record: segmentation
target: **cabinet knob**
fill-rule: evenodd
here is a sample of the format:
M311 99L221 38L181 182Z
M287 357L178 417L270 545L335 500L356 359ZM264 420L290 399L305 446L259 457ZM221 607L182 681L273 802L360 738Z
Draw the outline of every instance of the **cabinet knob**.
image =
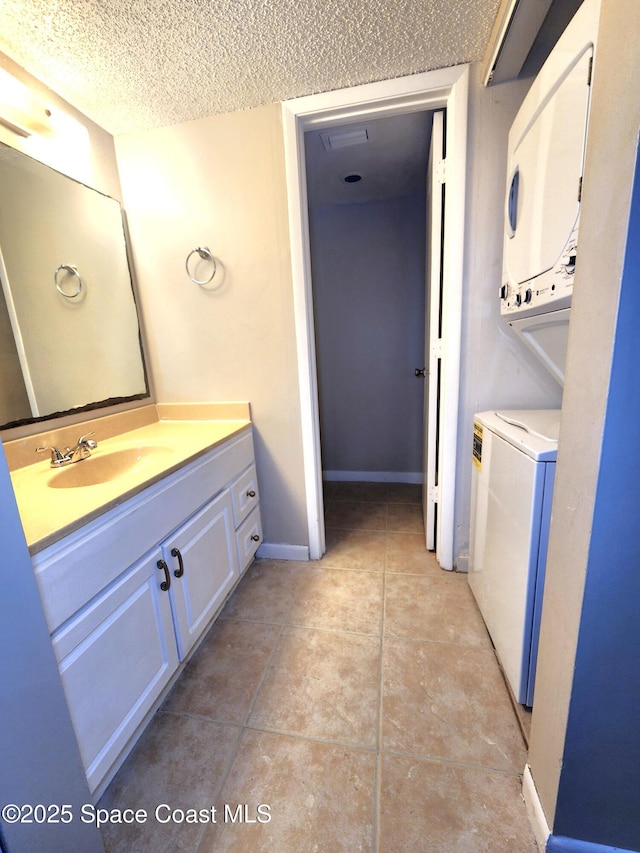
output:
M260 540L260 536L258 534L254 534L250 537L252 541L256 541L256 542Z
M252 498L253 498L257 495L256 494L255 490L249 490L246 492L246 496Z
M157 568L163 571L165 576L165 580L160 584L160 589L163 591L169 591L171 583L170 573L167 565L164 560L157 560Z
M174 577L178 578L182 577L184 573L184 568L183 559L180 550L175 547L171 550L171 556L178 558L179 568L174 570Z

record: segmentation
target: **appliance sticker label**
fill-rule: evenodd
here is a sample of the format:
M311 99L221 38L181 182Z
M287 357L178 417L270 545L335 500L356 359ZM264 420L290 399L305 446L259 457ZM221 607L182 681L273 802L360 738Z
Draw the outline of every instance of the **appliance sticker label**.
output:
M478 471L481 471L482 453L483 431L483 426L475 421L474 423L473 452L472 460L474 465Z

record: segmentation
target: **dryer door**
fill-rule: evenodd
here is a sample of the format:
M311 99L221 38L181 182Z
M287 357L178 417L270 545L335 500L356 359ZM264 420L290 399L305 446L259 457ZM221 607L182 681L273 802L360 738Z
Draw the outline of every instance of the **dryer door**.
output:
M566 66L550 84L547 95L539 104L517 139L510 139L510 157L507 187L505 255L504 262L508 282L513 286L529 281L551 269L560 261L578 221L590 91L589 78L592 49L590 45L568 62L566 55L561 57ZM558 73L558 69L545 69L541 73Z

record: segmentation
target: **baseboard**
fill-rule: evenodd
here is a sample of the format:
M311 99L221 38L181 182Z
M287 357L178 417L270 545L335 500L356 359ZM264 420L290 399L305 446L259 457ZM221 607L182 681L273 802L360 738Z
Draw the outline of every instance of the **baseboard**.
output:
M308 546L300 545L294 545L283 543L262 543L258 549L256 556L260 558L284 560L309 562L309 550Z
M538 794L531 772L529 764L527 764L524 770L523 777L522 792L528 814L534 833L539 850L543 853L547 850L547 842L551 834Z
M468 573L469 569L469 553L462 553L458 555L456 562L456 571L462 573Z
M546 853L638 853L638 850L631 850L627 847L611 847L607 844L595 844L591 841L582 841L578 838L567 838L563 835L550 835L547 845Z
M384 472L376 471L372 472L358 471L323 471L323 480L328 481L365 482L401 483L416 484L421 484L423 481L423 472Z
M634 851L627 848L623 848L589 842L573 838L551 835L548 840L546 848L546 853L638 853L637 849Z

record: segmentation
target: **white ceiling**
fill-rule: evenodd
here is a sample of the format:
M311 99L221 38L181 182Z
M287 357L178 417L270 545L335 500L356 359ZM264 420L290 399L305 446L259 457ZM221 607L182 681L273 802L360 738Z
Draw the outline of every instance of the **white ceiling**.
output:
M292 98L482 59L500 0L323 0L86 0L1 0L0 50L107 130L114 134L161 126Z

